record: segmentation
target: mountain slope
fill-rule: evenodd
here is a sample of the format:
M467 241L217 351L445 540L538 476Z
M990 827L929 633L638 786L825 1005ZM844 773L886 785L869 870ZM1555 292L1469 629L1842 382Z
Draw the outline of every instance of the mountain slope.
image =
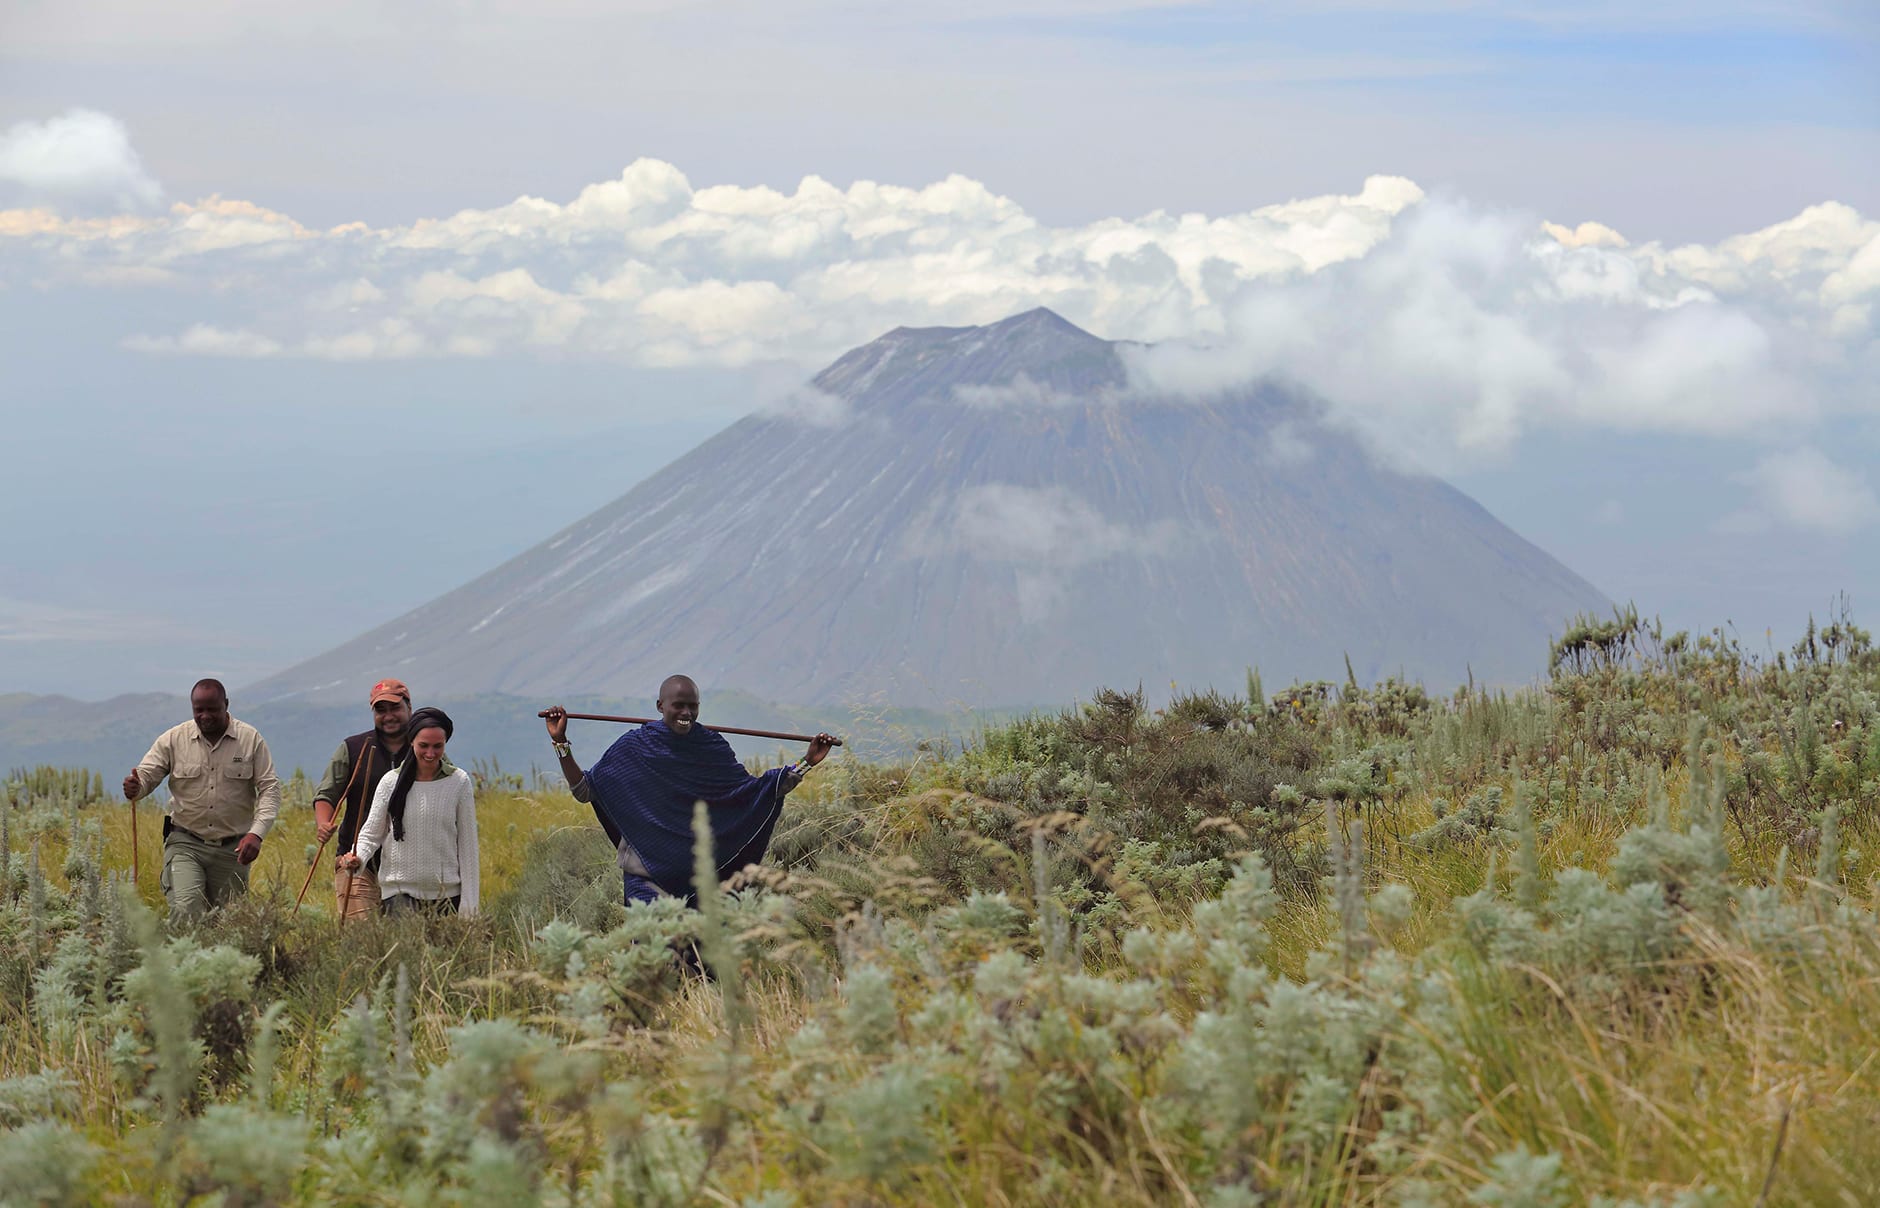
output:
M1016 704L1059 701L1105 684L1237 684L1245 666L1259 665L1270 679L1342 676L1347 653L1361 678L1403 673L1446 686L1466 675L1506 683L1542 669L1548 639L1574 611L1606 607L1601 594L1446 484L1377 467L1350 438L1319 427L1301 403L1269 389L1206 401L1127 399L1119 349L1040 309L981 328L898 329L836 361L787 407L743 419L608 505L471 583L248 691L249 698L354 696L377 675L399 674L435 697L476 693L644 695L671 671L781 701ZM606 473L604 450L579 472Z

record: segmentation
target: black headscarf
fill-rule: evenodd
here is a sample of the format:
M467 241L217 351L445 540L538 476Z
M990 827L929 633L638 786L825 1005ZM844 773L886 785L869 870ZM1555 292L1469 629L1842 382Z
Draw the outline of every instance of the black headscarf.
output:
M410 787L416 780L418 763L414 747L400 766L388 804L388 809L393 839L402 841L404 837L403 819ZM414 744L419 733L426 728L440 728L445 734L447 743L454 733L454 726L449 716L439 709L427 706L413 712L406 726L407 742Z

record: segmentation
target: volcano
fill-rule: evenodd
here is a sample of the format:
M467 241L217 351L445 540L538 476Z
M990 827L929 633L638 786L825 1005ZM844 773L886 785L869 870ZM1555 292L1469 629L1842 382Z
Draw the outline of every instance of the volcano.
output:
M1086 697L1097 687L1240 687L1250 666L1272 683L1307 678L1406 676L1445 690L1468 674L1490 683L1524 682L1544 670L1549 641L1575 613L1610 607L1596 589L1442 481L1381 466L1349 435L1321 423L1310 400L1264 385L1202 399L1145 397L1131 391L1124 350L1041 308L981 327L897 329L843 356L782 404L743 418L604 507L464 586L248 690L247 699L349 700L387 673L424 685L427 700L482 694L645 696L676 670L704 685L794 704L1029 706Z

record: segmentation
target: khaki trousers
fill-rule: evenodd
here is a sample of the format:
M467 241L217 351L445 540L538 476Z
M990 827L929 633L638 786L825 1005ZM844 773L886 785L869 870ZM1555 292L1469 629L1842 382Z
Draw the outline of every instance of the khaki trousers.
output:
M335 875L335 894L338 913L342 920L362 918L381 912L381 900L380 889L374 872L367 867L352 873L338 871Z
M169 904L171 919L186 921L200 918L211 909L247 892L249 868L238 863L235 844L224 845L203 841L176 828L164 840L164 859L160 883Z

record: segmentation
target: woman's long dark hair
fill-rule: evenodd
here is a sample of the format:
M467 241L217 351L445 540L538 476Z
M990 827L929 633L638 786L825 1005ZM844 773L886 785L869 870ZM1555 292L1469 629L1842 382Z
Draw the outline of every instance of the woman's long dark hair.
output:
M432 707L424 707L415 711L406 725L407 743L406 757L400 766L388 804L388 809L393 839L402 841L404 837L404 814L410 789L416 781L418 760L415 751L415 741L421 731L428 728L442 728L448 742L455 730L451 719L442 710Z

